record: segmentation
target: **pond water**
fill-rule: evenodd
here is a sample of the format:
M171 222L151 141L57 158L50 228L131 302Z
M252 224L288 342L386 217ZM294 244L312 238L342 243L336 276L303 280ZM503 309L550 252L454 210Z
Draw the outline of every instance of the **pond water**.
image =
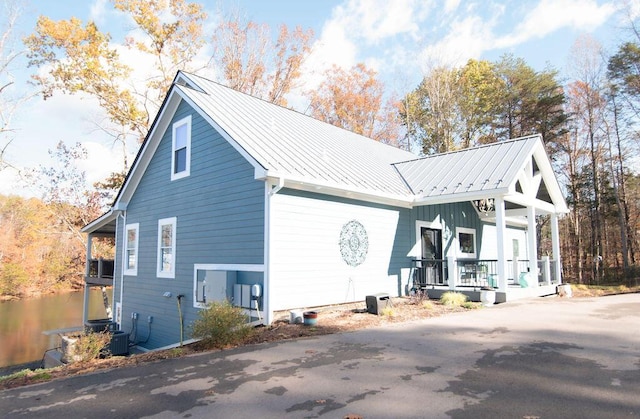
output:
M43 335L43 331L73 327L82 326L83 302L83 292L74 292L15 301L0 302L0 367L14 365L41 360L46 350L60 346L60 337L56 334L51 336ZM90 292L89 319L106 318L106 312L103 304L102 293L97 289ZM111 302L111 289L106 291Z

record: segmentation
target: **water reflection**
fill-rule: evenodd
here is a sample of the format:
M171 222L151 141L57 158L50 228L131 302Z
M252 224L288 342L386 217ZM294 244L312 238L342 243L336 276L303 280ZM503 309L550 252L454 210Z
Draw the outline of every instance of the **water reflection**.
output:
M42 359L45 351L60 345L58 335L47 336L42 333L44 331L78 326L82 326L83 298L83 292L74 292L26 300L0 302L0 367L19 364ZM106 314L100 290L92 290L90 294L89 318L105 318ZM111 289L107 293L111 302Z

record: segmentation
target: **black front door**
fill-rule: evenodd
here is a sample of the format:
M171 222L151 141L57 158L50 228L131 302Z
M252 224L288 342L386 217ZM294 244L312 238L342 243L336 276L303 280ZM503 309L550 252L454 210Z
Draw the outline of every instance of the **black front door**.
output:
M421 227L422 256L424 273L424 280L426 284L443 284L442 275L442 230L436 229Z

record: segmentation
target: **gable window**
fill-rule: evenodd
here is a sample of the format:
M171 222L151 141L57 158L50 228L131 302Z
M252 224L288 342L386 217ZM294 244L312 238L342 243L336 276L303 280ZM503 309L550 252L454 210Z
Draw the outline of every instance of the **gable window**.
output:
M477 254L476 247L476 233L474 229L464 228L457 228L456 233L458 241L460 256L464 257L475 258Z
M126 240L125 247L124 275L137 275L138 257L138 247L139 223L134 224L127 224L125 228L126 232L125 238Z
M172 135L172 147L171 180L179 179L190 175L191 133L191 116L187 116L173 124Z
M176 227L177 221L176 217L161 219L158 222L158 239L157 262L157 277L174 278L175 274L176 237Z

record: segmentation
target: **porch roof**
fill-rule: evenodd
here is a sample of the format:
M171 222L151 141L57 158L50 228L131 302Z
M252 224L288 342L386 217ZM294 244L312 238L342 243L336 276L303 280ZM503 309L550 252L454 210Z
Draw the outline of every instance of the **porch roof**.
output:
M501 197L521 205L528 204L549 209L552 205L555 212L566 212L566 203L548 158L540 135L534 135L472 148L434 155L393 164L414 195L414 203L424 205L446 202L470 201L488 198Z

